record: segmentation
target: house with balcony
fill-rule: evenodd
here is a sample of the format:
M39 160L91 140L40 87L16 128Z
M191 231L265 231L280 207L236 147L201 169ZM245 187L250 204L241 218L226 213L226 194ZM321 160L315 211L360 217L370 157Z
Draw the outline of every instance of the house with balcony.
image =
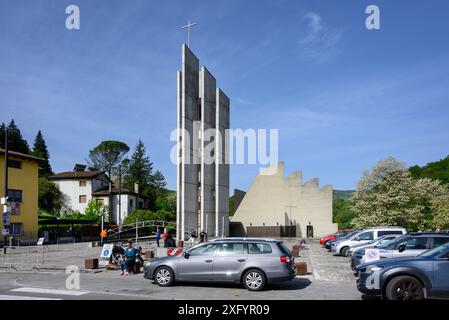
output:
M113 185L113 183L104 171L99 170L95 168L91 168L77 163L72 171L62 172L49 177L49 179L56 183L65 197L66 207L73 211L77 211L83 214L89 202L94 199L99 205L106 206L111 212L112 222L118 223L122 223L129 213L137 209L149 209L149 200L148 198L133 191ZM112 188L109 190L110 183Z

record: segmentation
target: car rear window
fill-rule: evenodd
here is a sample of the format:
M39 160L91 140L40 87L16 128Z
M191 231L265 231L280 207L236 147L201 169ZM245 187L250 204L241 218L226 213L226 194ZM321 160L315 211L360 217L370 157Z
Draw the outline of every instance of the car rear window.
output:
M434 237L433 240L433 244L432 248L438 247L449 242L449 237Z
M386 235L392 235L403 234L403 231L401 230L386 230L382 231L378 231L378 237Z
M290 250L284 243L280 242L277 243L277 244L282 253L283 253L288 256L291 256L292 254Z
M248 253L251 254L267 254L272 252L272 249L270 244L266 243L248 243Z

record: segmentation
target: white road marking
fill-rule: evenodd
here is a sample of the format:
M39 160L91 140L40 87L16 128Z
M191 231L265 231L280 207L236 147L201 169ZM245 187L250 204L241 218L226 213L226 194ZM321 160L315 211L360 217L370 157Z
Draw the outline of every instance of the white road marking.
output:
M25 287L21 287L23 288L17 288L10 291L17 292L35 293L42 294L65 295L72 296L80 296L89 293L88 291L70 290L65 290L49 289L43 288Z
M0 295L0 300L62 300L58 298L37 297L25 296L4 295Z

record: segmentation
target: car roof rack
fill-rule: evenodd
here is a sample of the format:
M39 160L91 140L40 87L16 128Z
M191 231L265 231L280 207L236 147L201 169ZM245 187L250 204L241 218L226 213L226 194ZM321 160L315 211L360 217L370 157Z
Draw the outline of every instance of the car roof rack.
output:
M269 242L277 242L281 240L279 240L268 238L263 238L245 237L228 237L226 238L216 238L209 241L249 241Z
M411 232L407 234L409 235L449 235L449 230L447 231L433 231L417 232Z

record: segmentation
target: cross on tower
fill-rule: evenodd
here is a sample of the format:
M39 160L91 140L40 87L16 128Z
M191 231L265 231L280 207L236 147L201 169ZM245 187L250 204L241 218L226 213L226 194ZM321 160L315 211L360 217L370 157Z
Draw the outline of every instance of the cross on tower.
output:
M190 20L189 20L187 25L180 27L182 28L184 28L182 29L187 28L188 32L188 39L187 44L190 49L190 37L191 27L192 27L198 24L199 23L193 22L191 24Z

